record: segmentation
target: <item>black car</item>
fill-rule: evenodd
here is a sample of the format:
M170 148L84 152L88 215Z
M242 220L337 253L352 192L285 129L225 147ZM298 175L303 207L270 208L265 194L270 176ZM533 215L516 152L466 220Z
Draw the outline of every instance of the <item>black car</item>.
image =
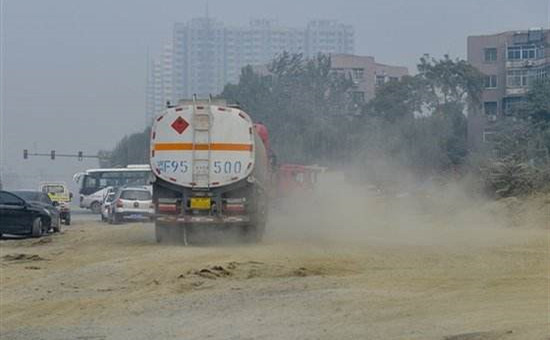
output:
M40 205L35 203L29 202L22 198L10 192L0 190L0 237L2 234L21 235L29 235L35 237L39 237L45 233L47 233L51 226L51 214L47 209Z
M55 232L61 232L61 216L58 204L58 202L53 202L50 198L48 194L40 191L28 190L18 190L16 191L9 191L12 193L23 199L29 203L46 209L50 216L50 228Z

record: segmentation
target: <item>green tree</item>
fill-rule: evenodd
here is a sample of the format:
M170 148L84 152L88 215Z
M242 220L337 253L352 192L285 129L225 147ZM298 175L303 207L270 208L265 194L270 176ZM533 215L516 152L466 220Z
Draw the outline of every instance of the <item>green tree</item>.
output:
M283 161L307 163L333 160L343 157L345 147L348 143L348 133L349 121L346 116L350 112L351 102L349 91L353 85L350 79L331 71L330 56L320 55L311 59L306 59L300 54L282 53L269 64L264 74L255 73L251 67L245 67L242 71L239 83L234 85L227 85L221 95L229 101L239 103L245 111L253 117L254 121L266 124L269 129L273 147Z
M364 108L364 125L374 124L383 134L369 134L361 144L369 149L376 145L377 153L384 149L384 154L421 175L428 175L462 166L467 156L467 130L466 113L467 109L478 109L483 78L477 70L462 60L454 60L447 56L439 60L422 57L418 66L418 74L414 76L404 77L398 81L391 81L377 88L376 95ZM376 139L383 135L383 139Z
M504 197L528 194L536 190L542 190L547 187L550 180L550 81L546 79L539 79L531 84L524 101L513 113L513 117L504 117L494 127L495 133L491 142L482 153L482 159L479 164L488 192L499 197Z
M99 153L105 155L109 154L109 158L102 160L101 165L107 167L124 167L129 164L149 164L149 150L151 129L148 126L143 132L135 133L126 136L122 138L111 152L103 151Z

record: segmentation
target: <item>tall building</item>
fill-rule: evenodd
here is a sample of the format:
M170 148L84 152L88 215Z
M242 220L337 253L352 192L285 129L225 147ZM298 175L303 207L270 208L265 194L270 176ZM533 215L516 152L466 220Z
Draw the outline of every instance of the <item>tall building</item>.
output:
M215 19L209 18L196 18L186 23L175 23L173 34L174 56L174 72L175 100L183 98L190 98L194 93L201 97L219 93L225 84L225 45L225 28L223 23Z
M201 97L220 93L226 84L238 82L242 67L249 65L259 65L267 63L280 53L284 51L295 53L302 53L307 57L322 53L354 53L354 32L353 27L328 20L311 21L305 28L296 28L281 26L272 20L256 19L249 22L248 26L227 26L215 19L206 17L193 19L186 23L175 23L173 35L174 57L174 99L188 98L195 94Z
M305 43L306 56L310 57L314 56L320 52L328 54L354 54L354 31L352 26L344 25L332 20L315 20L308 23L305 33L306 45Z
M468 62L484 74L484 89L482 93L482 112L470 112L468 119L469 142L472 147L477 147L490 140L495 130L495 122L513 115L514 108L523 101L530 85L536 79L550 77L550 30L539 28L521 31L509 31L491 35L469 36L467 40L467 54Z
M166 44L163 48L162 52L159 56L152 58L148 58L147 82L146 89L146 124L150 124L154 116L159 112L166 107L167 101L173 101L174 95L173 72L173 49L172 44Z
M147 122L165 107L167 101L175 102L183 98L190 98L195 94L201 98L219 94L227 83L237 83L242 69L245 65L265 65L277 55L285 51L292 53L301 53L306 57L312 57L319 53L353 54L354 48L354 27L329 20L319 20L311 21L303 28L279 26L275 20L257 19L251 20L247 26L227 26L221 21L208 17L193 19L185 23L175 23L172 44L165 46L160 56L150 60L147 81L147 105L146 110Z

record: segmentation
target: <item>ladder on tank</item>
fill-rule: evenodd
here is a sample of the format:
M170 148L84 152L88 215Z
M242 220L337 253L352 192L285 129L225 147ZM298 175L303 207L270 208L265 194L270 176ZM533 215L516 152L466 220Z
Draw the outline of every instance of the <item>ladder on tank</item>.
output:
M198 112L197 105L196 94L193 97L193 106L192 119L193 123L192 156L192 165L191 163L192 179L194 185L205 182L208 187L210 184L210 171L211 149L211 125L212 121L211 102L211 97L209 98L208 105L203 105L202 112ZM207 156L205 157L203 151L207 151ZM206 145L206 150L204 149L203 145Z

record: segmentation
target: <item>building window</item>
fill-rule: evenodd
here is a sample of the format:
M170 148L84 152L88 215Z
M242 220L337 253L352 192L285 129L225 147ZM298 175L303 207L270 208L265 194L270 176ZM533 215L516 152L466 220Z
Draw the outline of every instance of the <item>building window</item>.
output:
M534 47L530 47L528 48L522 49L522 59L534 59L535 57L535 49Z
M493 89L497 88L497 76L495 75L489 75L485 76L485 88L488 89Z
M375 82L377 86L383 85L385 82L385 76L383 75L378 75L376 76L376 80Z
M492 101L494 102L484 102L484 113L488 115L497 115L498 111L498 106L497 102Z
M485 48L484 51L484 56L485 56L484 60L487 62L492 62L497 61L497 49L495 48Z
M529 82L528 79L528 70L524 69L518 69L514 70L508 70L507 73L507 87L510 88L527 87Z
M511 46L507 48L507 56L508 60L521 60L538 59L544 57L544 47L540 46L530 45L522 45L520 46Z
M364 75L364 69L362 68L353 68L352 71L352 79L355 80L362 80Z
M508 47L508 52L507 56L508 60L517 60L521 59L521 48L519 47Z

